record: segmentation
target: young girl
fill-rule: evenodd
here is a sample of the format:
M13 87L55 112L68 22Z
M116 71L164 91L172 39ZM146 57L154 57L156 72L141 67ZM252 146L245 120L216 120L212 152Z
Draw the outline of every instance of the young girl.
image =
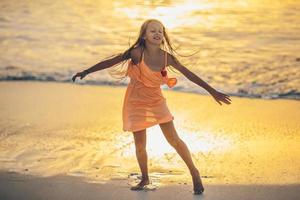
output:
M180 63L173 54L173 49L166 33L165 28L161 22L155 19L149 19L143 23L137 41L126 51L110 59L105 60L73 76L71 80L75 81L76 77L84 78L88 74L93 72L111 67L123 61L130 59L125 76L130 76L130 82L127 88L124 100L122 113L123 121L123 131L132 131L134 138L136 151L136 155L142 176L141 181L135 186L131 187L132 190L141 190L144 186L149 184L149 180L147 164L146 139L146 128L159 124L162 131L168 142L173 146L184 161L189 169L193 183L194 194L201 194L204 190L199 172L193 162L188 148L178 135L173 123L174 118L167 107L166 100L162 94L160 85L166 84L171 88L177 83L177 78L169 78L167 74L166 68L170 65L179 71L190 80L208 91L217 102L221 105L221 101L229 105L231 100L228 95L219 92L210 86ZM165 39L169 49L171 49L171 54L159 48L165 44Z

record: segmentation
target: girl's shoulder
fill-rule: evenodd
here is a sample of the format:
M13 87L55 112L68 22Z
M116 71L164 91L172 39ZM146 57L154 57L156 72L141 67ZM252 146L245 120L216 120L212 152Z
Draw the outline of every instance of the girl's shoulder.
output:
M178 62L177 58L172 54L167 51L163 50L162 50L164 54L165 56L166 54L167 59L166 57L167 65L167 66L172 65L173 66L175 62Z
M142 58L142 47L137 47L133 48L130 52L130 54L131 60L132 60L134 64L138 64L141 60Z

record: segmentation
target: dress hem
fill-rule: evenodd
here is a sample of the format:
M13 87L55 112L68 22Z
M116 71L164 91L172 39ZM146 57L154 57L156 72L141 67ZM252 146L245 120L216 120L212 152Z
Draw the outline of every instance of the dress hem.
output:
M168 121L172 121L174 120L174 116L172 116L171 119L169 118L166 119L168 120L164 119L163 119L159 121L149 125L143 128L135 129L127 130L123 129L124 132L134 132L143 130L147 128L149 128L156 125L163 123L170 122Z

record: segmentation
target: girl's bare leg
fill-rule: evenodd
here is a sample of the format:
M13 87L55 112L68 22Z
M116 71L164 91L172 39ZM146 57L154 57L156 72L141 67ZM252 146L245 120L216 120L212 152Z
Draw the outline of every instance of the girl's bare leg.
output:
M193 162L188 148L184 142L179 137L174 127L173 120L169 122L160 124L161 129L165 137L171 146L173 146L177 152L181 157L184 161L188 167L192 176L194 188L194 193L197 194L201 194L204 190L199 172Z
M144 188L142 187L148 184L149 184L148 170L147 163L146 141L146 129L143 130L135 132L133 132L135 144L136 151L136 155L140 169L142 174L142 178L140 183L139 183L135 186L131 187L131 190L139 190Z

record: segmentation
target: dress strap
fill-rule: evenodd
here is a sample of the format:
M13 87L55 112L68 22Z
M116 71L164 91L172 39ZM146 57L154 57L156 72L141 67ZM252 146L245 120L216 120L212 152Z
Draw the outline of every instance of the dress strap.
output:
M144 61L144 49L142 49L142 61Z

